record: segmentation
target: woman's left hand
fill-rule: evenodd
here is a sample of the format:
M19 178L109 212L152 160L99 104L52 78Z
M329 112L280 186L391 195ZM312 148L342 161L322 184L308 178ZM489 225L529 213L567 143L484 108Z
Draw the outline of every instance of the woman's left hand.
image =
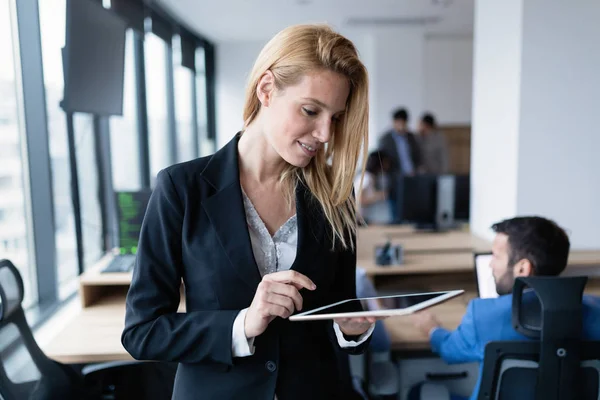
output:
M341 331L346 335L351 336L358 336L364 334L370 327L373 324L380 318L376 317L357 317L355 318L339 318L334 320L339 326Z

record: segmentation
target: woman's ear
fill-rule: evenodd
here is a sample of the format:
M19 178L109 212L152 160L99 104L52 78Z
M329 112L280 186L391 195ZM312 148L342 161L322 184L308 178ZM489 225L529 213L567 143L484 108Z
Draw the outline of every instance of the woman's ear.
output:
M262 75L259 81L257 87L256 94L262 106L267 107L269 106L272 100L273 95L275 88L275 79L272 71L268 70Z

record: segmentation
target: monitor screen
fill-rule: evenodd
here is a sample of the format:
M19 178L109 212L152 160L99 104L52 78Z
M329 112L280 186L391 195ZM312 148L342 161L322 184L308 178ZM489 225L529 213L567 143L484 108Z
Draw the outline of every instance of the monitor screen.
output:
M62 106L65 111L72 112L84 112L99 115L122 115L123 103L123 96L126 22L113 12L104 8L100 2L93 0L67 0L67 8L65 48L63 52L63 68L65 82Z
M151 190L146 191L124 192L117 192L116 195L118 220L119 224L119 250L120 254L136 254L137 250L141 226L150 197Z
M476 278L477 280L478 293L480 298L495 298L500 295L496 292L496 287L490 264L492 257L492 253L484 253L482 254L475 254L474 258Z
M399 201L398 207L401 207L401 212L404 221L411 223L424 224L436 224L438 179L437 175L418 175L420 176L407 177L401 176L398 178L402 180L400 189L402 193L397 194Z

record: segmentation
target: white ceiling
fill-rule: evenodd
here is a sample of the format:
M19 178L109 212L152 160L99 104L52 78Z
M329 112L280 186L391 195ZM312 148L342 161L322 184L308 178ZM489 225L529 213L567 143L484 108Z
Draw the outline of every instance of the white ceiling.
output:
M215 42L262 40L266 40L285 27L294 24L301 23L322 22L330 24L337 29L344 30L357 26L356 23L368 20L368 26L362 25L364 29L374 29L379 26L423 26L427 32L447 34L471 34L473 29L474 0L155 0L172 13L191 29Z

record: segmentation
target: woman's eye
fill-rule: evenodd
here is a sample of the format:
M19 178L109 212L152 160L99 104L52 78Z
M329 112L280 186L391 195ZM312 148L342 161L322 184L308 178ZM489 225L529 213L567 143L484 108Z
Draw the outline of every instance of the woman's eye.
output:
M304 108L303 107L303 111L309 116L313 116L317 115L317 112Z

